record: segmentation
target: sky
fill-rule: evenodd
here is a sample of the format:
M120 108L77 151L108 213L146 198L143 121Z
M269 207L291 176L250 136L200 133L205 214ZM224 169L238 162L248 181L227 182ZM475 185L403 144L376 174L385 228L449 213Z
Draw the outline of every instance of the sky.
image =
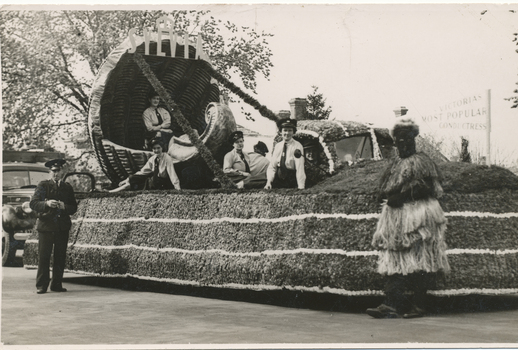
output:
M408 108L408 115L421 125L421 133L434 132L433 125L422 122L422 117L433 114L449 103L473 96L487 95L487 90L491 90L491 146L496 156L518 159L518 138L514 135L518 129L518 109L510 109L512 103L503 99L513 95L518 79L518 46L512 41L518 30L518 4L477 3L459 4L424 4L398 3L363 4L358 2L354 5L340 4L319 5L315 4L219 4L205 5L196 3L182 8L210 10L216 17L275 35L268 39L273 65L269 79L259 78L256 99L273 111L290 110L288 100L298 97L306 97L315 85L326 99L327 105L332 107L331 119L369 122L381 127L391 127L395 120L393 110L401 106ZM242 104L235 103L230 105L238 124L263 134L273 134L277 131L273 123L252 110L255 122L248 121L240 112ZM183 7L178 5L159 5L149 6L121 5L116 8L177 9ZM439 132L460 144L458 134ZM485 142L484 132L475 132L472 136Z
M518 4L505 5L491 4L400 4L316 5L302 4L252 5L217 5L208 7L214 13L233 22L274 34L269 41L273 54L270 80L259 79L257 99L274 111L289 110L288 100L297 97L304 97L312 91L311 85L317 86L333 110L331 118L342 120L355 120L373 123L378 126L389 127L394 123L394 109L403 105L409 109L408 114L420 124L422 132L435 132L433 126L423 122L422 117L438 111L443 105L471 96L487 96L487 90L491 90L491 142L494 152L518 149L518 138L514 135L518 129L518 110L510 108L512 103L503 99L512 96L518 80L518 55L512 34L518 32ZM267 133L275 132L274 126L257 113L253 124L237 116L239 123L249 128ZM477 132L485 142L484 132ZM456 136L447 132L444 137ZM233 108L236 115L240 108Z

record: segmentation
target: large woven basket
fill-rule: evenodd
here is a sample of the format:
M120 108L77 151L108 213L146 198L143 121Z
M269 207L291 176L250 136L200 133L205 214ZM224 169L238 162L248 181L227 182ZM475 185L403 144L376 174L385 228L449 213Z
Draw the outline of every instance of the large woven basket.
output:
M139 170L153 153L143 150L145 129L142 117L143 112L148 106L149 96L155 91L133 59L133 54L126 52L131 46L128 39L110 54L101 68L94 84L90 101L89 124L91 139L99 161L103 170L112 181L116 183ZM150 41L149 55L144 55L145 44L141 38L137 46L137 53L141 53L152 71L170 95L192 127L211 151L216 159L222 158L223 149L230 133L237 128L231 111L224 103L220 103L220 92L215 82L202 66L209 64L207 56L195 60L196 50L189 44L189 58L184 58L184 45L176 44L176 57L169 57L171 50L169 40L162 40L162 50L167 56L156 56L158 42ZM175 136L170 145L178 145L174 152L169 152L177 162L187 161L198 155L197 151L173 117L171 128Z

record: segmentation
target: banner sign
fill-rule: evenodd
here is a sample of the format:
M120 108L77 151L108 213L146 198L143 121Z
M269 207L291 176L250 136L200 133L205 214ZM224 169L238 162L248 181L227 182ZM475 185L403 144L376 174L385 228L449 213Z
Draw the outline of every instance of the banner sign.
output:
M488 121L488 105L485 92L458 99L440 106L438 110L431 114L421 116L421 121L432 129L439 131L457 131L461 134L477 131L482 131L487 132L489 128Z
M469 140L471 146L479 149L480 156L484 148L485 158L484 162L488 165L491 164L491 142L490 138L491 126L491 89L484 92L463 97L442 105L433 113L427 114L422 114L418 122L424 127L423 132L430 131L444 137L446 136L457 145L459 135L463 139Z

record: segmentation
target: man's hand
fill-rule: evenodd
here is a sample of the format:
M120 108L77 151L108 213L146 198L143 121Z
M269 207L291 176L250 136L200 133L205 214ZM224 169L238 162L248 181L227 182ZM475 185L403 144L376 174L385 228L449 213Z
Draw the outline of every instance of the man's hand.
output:
M52 199L46 201L46 205L51 208L58 208L59 204L59 201Z
M58 209L64 210L65 209L65 205L64 202L60 201L58 201Z
M272 187L272 186L270 182L267 182L264 188L265 189L271 189Z

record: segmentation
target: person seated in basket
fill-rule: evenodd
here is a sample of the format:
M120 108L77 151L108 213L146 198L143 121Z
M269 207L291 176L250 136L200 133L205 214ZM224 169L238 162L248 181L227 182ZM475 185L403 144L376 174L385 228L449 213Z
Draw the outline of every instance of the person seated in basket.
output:
M138 190L142 189L146 190L181 189L179 179L174 168L173 159L164 150L164 145L160 139L153 139L151 143L152 149L154 154L140 170L126 179L119 183L119 187L109 192L117 192L128 189L134 190Z
M173 131L170 129L171 125L171 116L167 110L159 106L160 102L160 96L155 93L150 96L149 100L150 106L143 113L142 117L146 128L144 149L149 149L151 140L156 138L161 139L164 145L164 151L167 151L169 142L173 135Z
M276 144L273 151L271 160L267 172L267 181L265 189L278 188L293 188L304 189L306 177L304 165L303 146L297 141L293 139L293 135L296 133L297 121L293 119L286 118L278 121L277 125L281 134L283 141Z

